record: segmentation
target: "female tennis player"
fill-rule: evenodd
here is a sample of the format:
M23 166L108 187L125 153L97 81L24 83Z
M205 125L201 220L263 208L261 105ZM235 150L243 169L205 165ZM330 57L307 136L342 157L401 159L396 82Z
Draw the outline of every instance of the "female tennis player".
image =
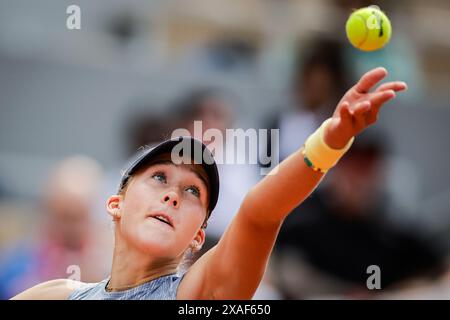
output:
M327 171L332 168L350 147L356 135L376 121L381 107L396 96L396 92L408 89L404 82L388 82L370 90L388 74L384 68L377 68L368 72L346 93L338 104L332 117L327 120L306 141L303 147L279 164L275 174L264 177L246 196L238 212L217 245L208 251L183 273L179 273L179 268L187 252L199 250L204 242L206 223L217 201L218 191L218 178L216 164L204 161L200 164L175 164L171 155L172 148L181 141L187 139L194 145L200 144L206 155L212 156L201 142L191 138L182 138L169 140L146 152L130 165L123 177L118 193L107 200L106 210L115 220L115 245L111 273L108 278L98 283L85 284L67 279L49 281L31 288L17 295L12 299L251 299L260 284L280 228L286 216L314 190Z

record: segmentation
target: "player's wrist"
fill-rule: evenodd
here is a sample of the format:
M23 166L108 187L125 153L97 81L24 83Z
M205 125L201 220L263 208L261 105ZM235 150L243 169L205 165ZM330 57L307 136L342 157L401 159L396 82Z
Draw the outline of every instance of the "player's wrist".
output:
M348 134L342 133L342 130L339 131L329 125L328 125L322 130L324 130L323 135L323 139L327 146L328 146L333 149L337 150L345 148L350 141L353 137L353 136Z
M335 165L351 146L354 140L354 136L346 141L337 142L337 144L331 143L335 146L339 146L342 142L343 146L337 149L334 148L327 143L330 141L325 141L325 133L332 119L328 119L306 140L302 154L305 162L313 170L325 173ZM342 136L343 140L346 139Z

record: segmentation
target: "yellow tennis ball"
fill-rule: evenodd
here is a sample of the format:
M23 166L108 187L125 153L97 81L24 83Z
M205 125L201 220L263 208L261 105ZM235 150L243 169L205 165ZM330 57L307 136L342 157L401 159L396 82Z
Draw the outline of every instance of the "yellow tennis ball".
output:
M346 26L346 31L348 39L353 46L363 51L374 51L383 48L390 40L392 32L391 24L387 16L376 6L369 6L371 7L362 8L353 12L347 21Z

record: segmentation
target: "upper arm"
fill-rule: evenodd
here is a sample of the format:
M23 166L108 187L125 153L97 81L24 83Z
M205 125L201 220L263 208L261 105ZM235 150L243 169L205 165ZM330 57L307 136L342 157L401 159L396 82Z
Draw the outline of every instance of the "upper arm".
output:
M82 283L67 279L59 279L57 280L53 280L42 283L30 288L15 296L11 300L66 300L76 287Z

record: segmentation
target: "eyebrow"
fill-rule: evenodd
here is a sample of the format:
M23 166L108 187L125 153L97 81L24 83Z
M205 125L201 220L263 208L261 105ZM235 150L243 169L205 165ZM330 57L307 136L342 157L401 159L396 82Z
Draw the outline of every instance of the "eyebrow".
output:
M191 168L190 167L190 171L194 173L203 183L206 190L208 190L208 184L206 179L200 174L195 170Z

